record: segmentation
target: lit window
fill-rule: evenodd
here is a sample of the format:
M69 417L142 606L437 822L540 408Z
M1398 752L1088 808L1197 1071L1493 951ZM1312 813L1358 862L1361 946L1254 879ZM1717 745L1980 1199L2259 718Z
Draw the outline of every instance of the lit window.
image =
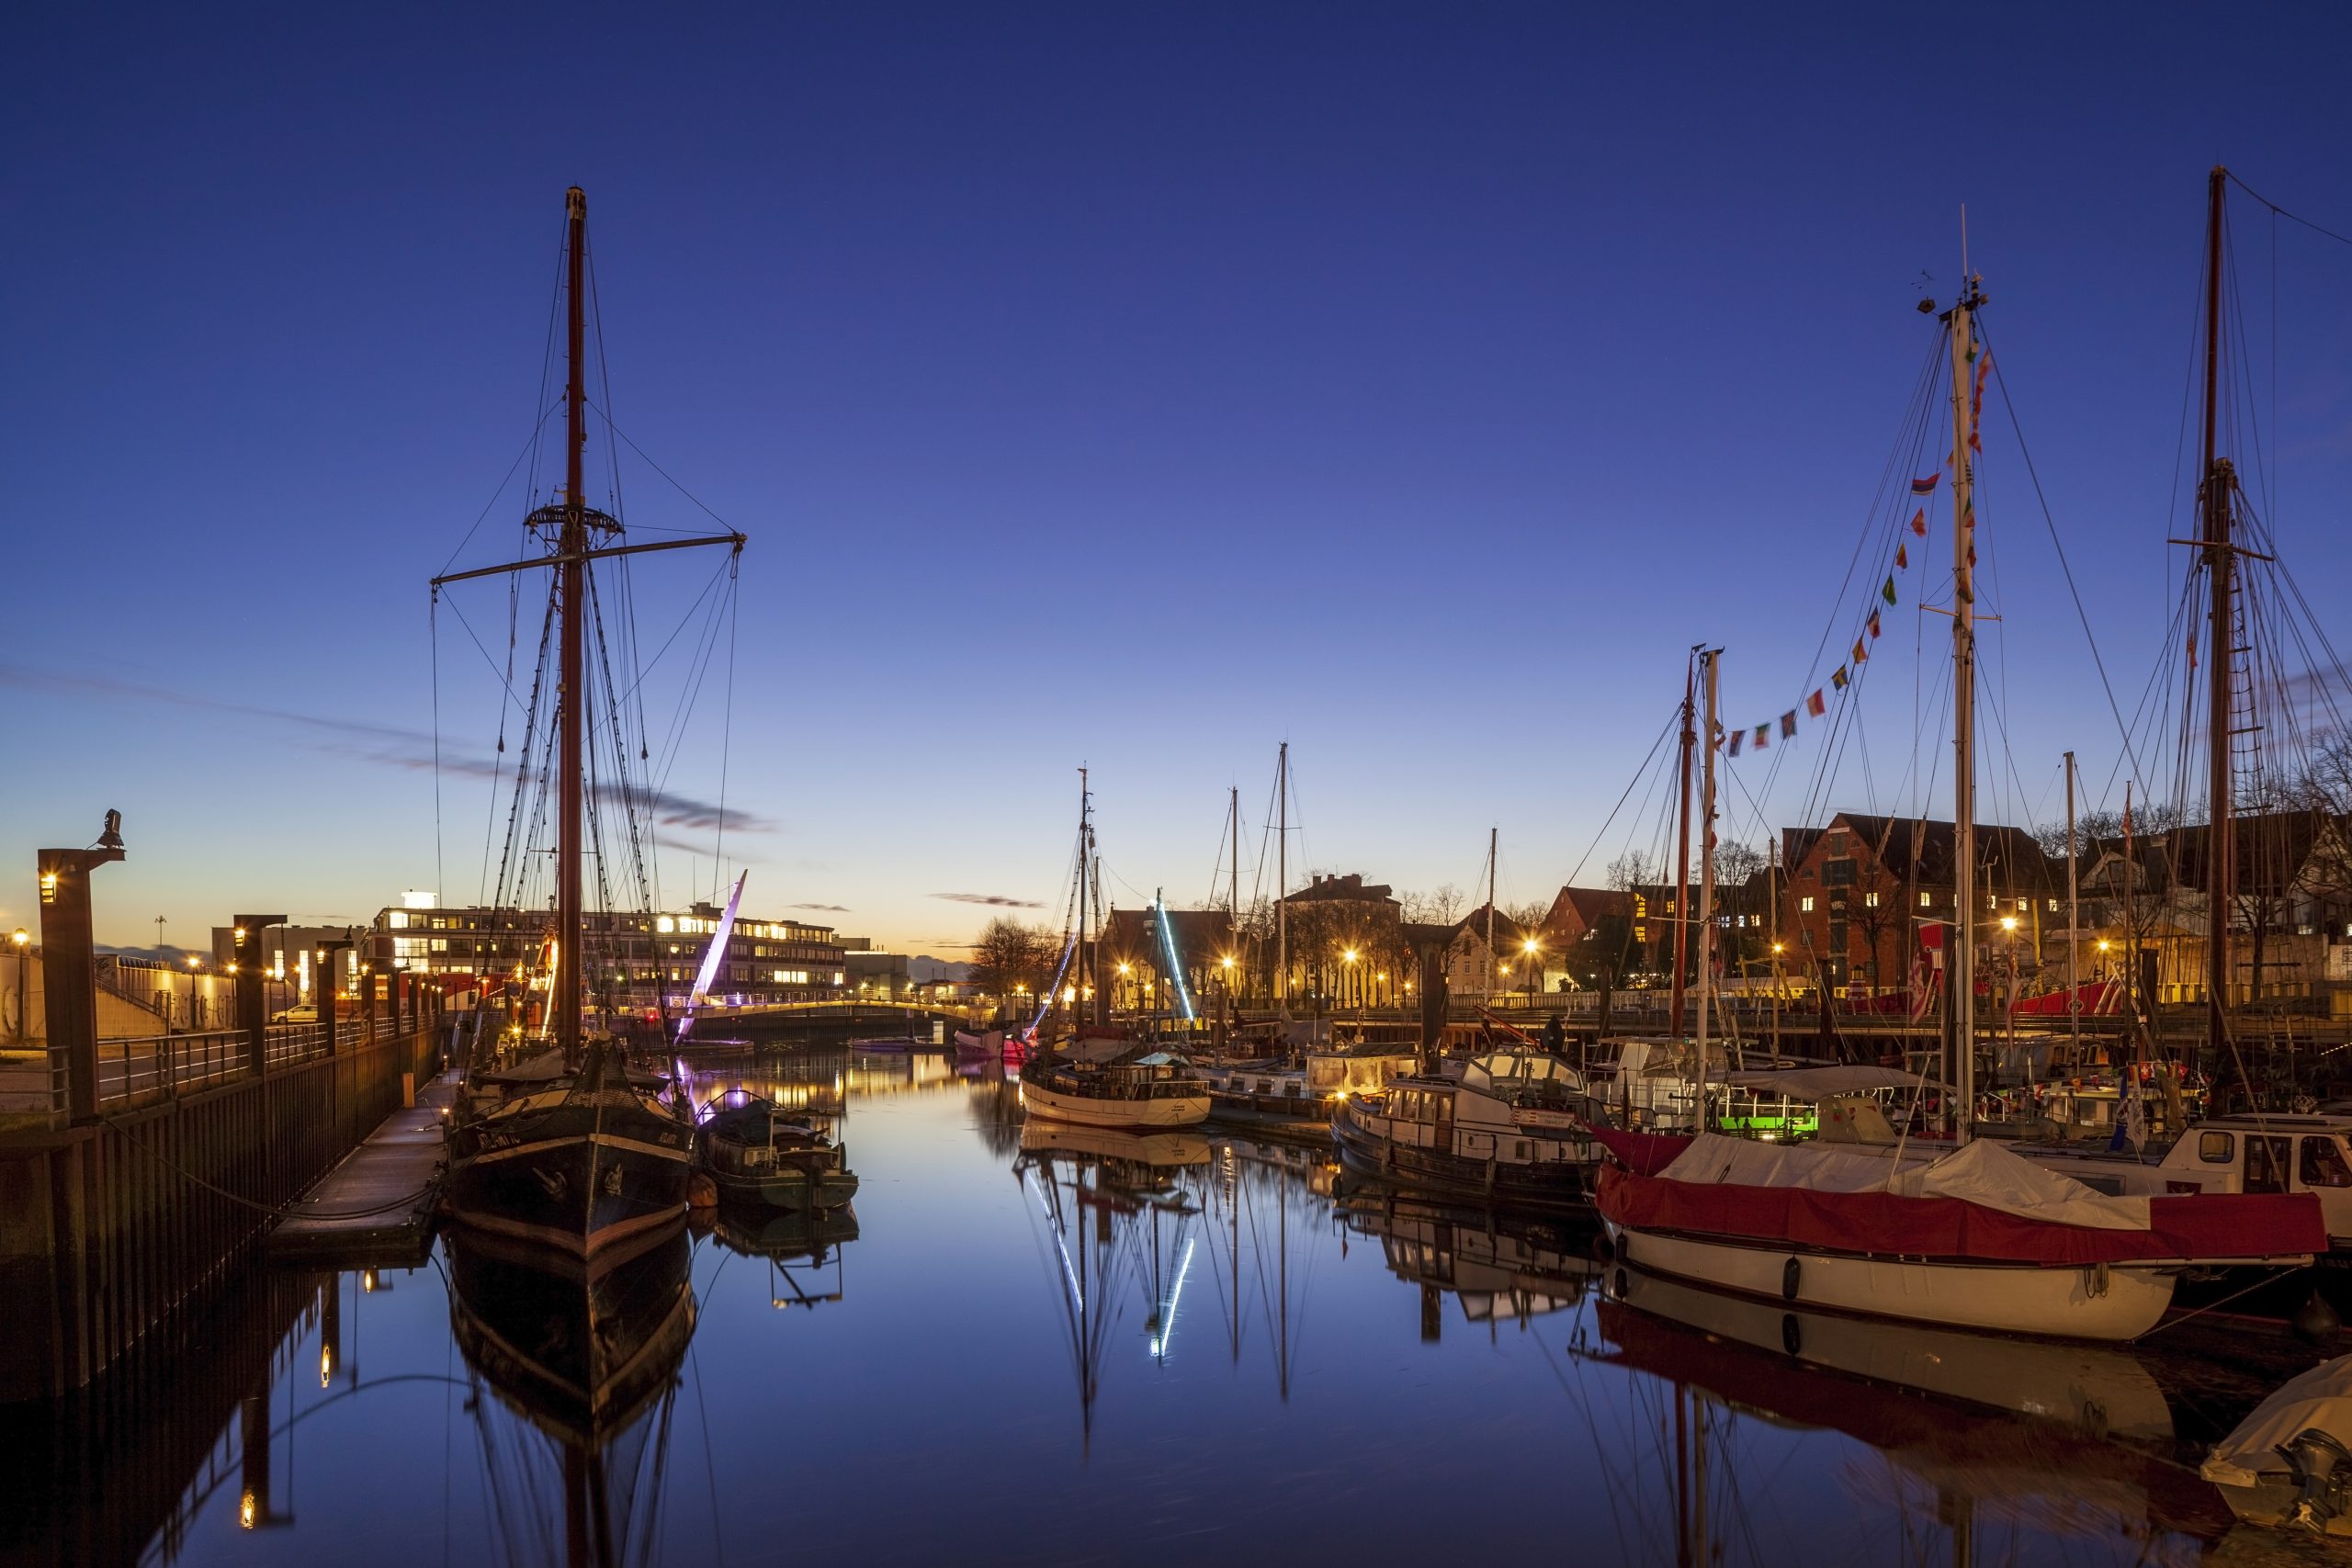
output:
M1920 908L1928 908L1931 906L1931 894L1923 891L1918 897L1918 900Z
M1878 892L1866 892L1864 898L1865 907L1875 908L1879 906L1880 899Z
M1809 895L1801 898L1801 908L1803 912L1813 912L1815 906L1815 898Z

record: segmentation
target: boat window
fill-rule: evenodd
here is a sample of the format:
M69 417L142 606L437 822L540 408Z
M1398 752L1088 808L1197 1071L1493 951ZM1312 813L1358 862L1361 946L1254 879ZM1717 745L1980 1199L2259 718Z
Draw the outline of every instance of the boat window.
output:
M2248 1193L2283 1193L2289 1190L2288 1177L2290 1139L2282 1135L2249 1135L2247 1139L2243 1190Z
M2348 1166L2337 1140L2332 1136L2308 1135L2303 1137L2298 1175L2305 1188L2352 1188L2352 1166Z
M2199 1136L2199 1154L2200 1160L2208 1163L2227 1164L2234 1157L2233 1135L2225 1132L2205 1132Z

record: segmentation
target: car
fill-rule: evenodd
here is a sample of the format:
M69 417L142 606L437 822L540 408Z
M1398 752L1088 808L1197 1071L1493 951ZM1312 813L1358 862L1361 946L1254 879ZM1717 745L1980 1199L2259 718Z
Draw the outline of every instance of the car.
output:
M319 1010L315 1004L303 1003L288 1008L272 1015L270 1022L279 1024L316 1023L319 1020Z

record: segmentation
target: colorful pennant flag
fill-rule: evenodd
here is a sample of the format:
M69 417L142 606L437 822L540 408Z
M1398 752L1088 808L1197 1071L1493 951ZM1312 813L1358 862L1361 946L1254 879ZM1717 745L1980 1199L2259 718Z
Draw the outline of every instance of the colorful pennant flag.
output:
M1793 738L1797 728L1797 710L1789 710L1781 716L1780 722L1780 732L1782 739Z
M1805 708L1808 715L1816 717L1824 715L1826 710L1824 692L1817 688L1806 698Z
M1894 605L1898 601L1894 577L1891 573L1885 580L1881 589L1881 596L1888 605Z
M1733 758L1740 754L1747 732L1743 729L1730 731L1727 746L1727 754Z
M1923 496L1933 493L1938 487L1941 475L1938 473L1925 478L1916 479L1911 482L1912 494Z
M1851 661L1856 664L1867 661L1868 655L1863 639L1858 638L1851 651Z
M1923 538L1927 537L1928 532L1925 518L1924 509L1919 509L1911 521L1910 527L1913 534Z
M1768 749L1770 723L1757 726L1754 733L1753 749L1758 750Z
M1849 679L1846 667L1842 665L1834 671L1830 678L1833 687L1840 691L1846 690L1849 683Z
M1907 547L1905 544L1899 542L1897 554L1895 558L1895 564L1898 570L1907 570Z
M1874 641L1881 636L1881 623L1879 612L1874 609L1870 615L1867 625L1868 637Z

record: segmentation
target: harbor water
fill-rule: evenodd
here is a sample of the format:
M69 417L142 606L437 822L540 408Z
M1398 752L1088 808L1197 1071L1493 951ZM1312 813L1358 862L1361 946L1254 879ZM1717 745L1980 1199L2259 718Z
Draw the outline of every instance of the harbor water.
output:
M818 1050L758 1058L695 1086L700 1101L741 1086L790 1104L833 1106L860 1191L846 1215L707 1214L583 1283L497 1247L445 1233L424 1267L334 1275L273 1272L233 1295L181 1368L63 1408L9 1411L5 1561L46 1563L1158 1563L1487 1561L1601 1563L2160 1563L2336 1561L2321 1543L2239 1526L2196 1470L2204 1450L2313 1353L2208 1321L2129 1348L2028 1344L1786 1314L1614 1269L1575 1226L1491 1219L1349 1189L1324 1150L1215 1129L1145 1139L1023 1123L1017 1082L938 1055Z

